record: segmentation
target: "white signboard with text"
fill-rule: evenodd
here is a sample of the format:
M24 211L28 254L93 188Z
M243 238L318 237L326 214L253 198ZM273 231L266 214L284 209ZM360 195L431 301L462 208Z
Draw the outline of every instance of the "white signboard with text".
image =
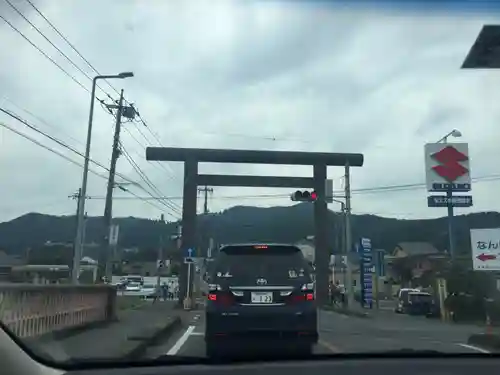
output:
M500 228L489 228L485 229L470 229L471 249L473 265L473 269L477 271L500 271Z

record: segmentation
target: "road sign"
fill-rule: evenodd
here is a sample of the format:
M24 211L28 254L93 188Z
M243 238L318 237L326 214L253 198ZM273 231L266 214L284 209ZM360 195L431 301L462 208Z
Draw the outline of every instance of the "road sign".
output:
M425 145L425 157L426 183L428 191L446 191L451 188L452 191L469 191L471 186L471 181L469 160L468 153L468 143L429 143Z
M184 259L184 263L187 264L191 264L195 262L194 259L195 258L189 257L185 257Z
M490 228L486 229L471 229L470 233L473 265L473 269L477 271L500 271L500 228Z
M428 203L428 207L447 207L450 205L453 207L470 207L473 205L473 201L472 196L454 196L450 197L437 195L427 196Z
M194 255L194 250L191 248L187 248L189 249L186 249L185 257L193 257Z

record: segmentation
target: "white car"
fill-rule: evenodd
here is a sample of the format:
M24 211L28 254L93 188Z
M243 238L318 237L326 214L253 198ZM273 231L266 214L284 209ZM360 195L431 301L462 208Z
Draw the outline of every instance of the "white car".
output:
M156 292L156 285L154 284L146 284L142 286L141 293L144 297L145 298L152 298L155 296Z
M141 284L139 283L128 283L125 288L126 291L129 292L140 292L141 290Z

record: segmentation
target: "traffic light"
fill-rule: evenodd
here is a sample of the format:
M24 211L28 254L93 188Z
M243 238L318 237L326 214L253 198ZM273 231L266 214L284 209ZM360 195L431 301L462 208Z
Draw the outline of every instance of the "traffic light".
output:
M293 201L306 202L313 202L317 200L318 196L316 192L314 191L311 192L307 191L295 191L291 196L291 200Z

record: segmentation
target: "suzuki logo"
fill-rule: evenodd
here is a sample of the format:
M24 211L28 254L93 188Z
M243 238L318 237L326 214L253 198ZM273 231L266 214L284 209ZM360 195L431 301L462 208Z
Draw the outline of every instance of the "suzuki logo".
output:
M452 146L447 146L431 156L441 164L431 168L437 173L437 174L445 179L450 183L452 183L458 178L468 173L468 169L461 165L460 162L467 161L468 159L467 155L460 152Z
M262 278L258 278L260 279L257 279L256 283L259 285L265 285L267 284L267 280Z

